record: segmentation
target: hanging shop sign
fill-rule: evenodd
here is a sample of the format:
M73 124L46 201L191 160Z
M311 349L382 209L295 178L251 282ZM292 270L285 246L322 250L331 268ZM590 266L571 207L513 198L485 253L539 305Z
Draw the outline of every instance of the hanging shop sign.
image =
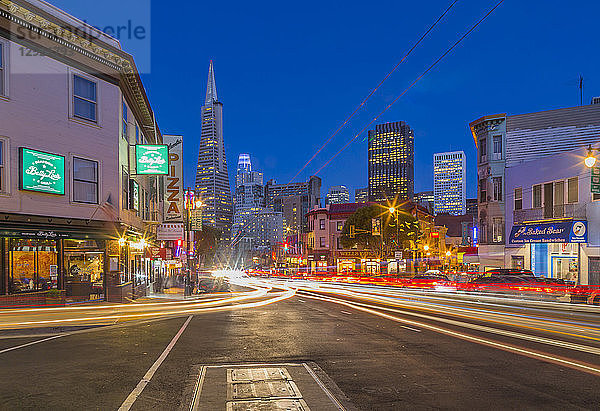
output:
M168 175L163 179L164 183L164 221L170 223L183 222L183 163L183 151L182 136L172 135L163 135L163 140L168 146Z
M65 195L65 160L64 156L39 151L21 147L20 152L20 189L24 190L40 192L58 195Z
M371 235L374 236L380 236L381 234L381 219L377 218L372 218L372 226Z
M130 180L131 185L130 188L130 209L132 209L136 211L139 211L139 184L134 180Z
M600 194L600 167L591 167L591 193L596 194Z
M542 243L587 243L587 221L580 221L563 221L547 223L520 225L513 225L509 239L509 244Z
M193 209L192 211L191 209L190 223L190 227L192 231L202 231L203 228L202 223L202 209Z
M167 145L136 145L136 173L144 175L165 175L169 173L168 166L168 157L169 151Z

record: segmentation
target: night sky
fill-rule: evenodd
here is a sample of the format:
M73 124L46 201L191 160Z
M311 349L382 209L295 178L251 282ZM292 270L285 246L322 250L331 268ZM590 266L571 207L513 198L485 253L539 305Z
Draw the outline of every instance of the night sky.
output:
M134 54L143 73L143 79L163 133L181 134L185 136L186 185L193 186L200 133L200 109L204 99L209 60L214 59L218 95L224 106L224 133L231 179L235 172L238 153L251 153L254 169L264 172L265 178L287 183L452 1L448 0L408 1L256 1L202 1L176 2L152 1L151 18L140 11L147 10L150 0L105 1L100 11L97 2L73 0L52 0L54 4L91 23L102 26L126 24L128 20L146 28L151 38L137 39L122 38L123 47ZM484 115L504 112L514 114L572 106L579 103L578 76L585 78L584 103L600 93L600 37L596 31L600 2L544 0L519 1L507 0L469 37L381 118L381 122L403 120L415 130L415 191L432 190L432 153L453 150L465 150L468 160L468 196L475 196L475 149L467 123ZM299 177L305 180L334 154L497 2L493 0L459 0L451 11L355 117ZM321 172L324 194L330 185L345 184L352 190L367 185L366 133Z

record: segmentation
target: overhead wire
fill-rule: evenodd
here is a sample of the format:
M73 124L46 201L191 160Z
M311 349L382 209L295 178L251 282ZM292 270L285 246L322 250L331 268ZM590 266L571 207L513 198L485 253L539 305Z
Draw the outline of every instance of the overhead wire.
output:
M361 102L355 109L335 131L313 155L307 162L291 179L289 183L293 182L295 178L299 176L317 156L333 139L342 129L367 102L372 96L383 84L398 68L437 25L448 13L459 0L454 0L437 19L419 38L396 65L387 74L377 85Z
M399 95L362 129L352 138L345 145L314 173L316 176L339 155L347 148L366 130L382 116L386 112L415 85L428 73L434 68L455 48L499 7L505 0L500 0L482 17L466 32L454 43L436 60L421 74Z

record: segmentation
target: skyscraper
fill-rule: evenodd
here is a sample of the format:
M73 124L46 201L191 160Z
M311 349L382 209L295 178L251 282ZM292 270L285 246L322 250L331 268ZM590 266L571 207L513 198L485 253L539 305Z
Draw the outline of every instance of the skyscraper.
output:
M435 214L445 213L455 215L462 215L466 213L466 157L464 151L454 151L434 154L434 210Z
M355 198L354 202L357 203L367 203L368 201L368 188L362 188L358 189L355 189Z
M222 232L222 240L226 241L230 239L233 213L233 208L227 166L223 136L222 110L224 105L218 101L212 59L209 68L205 103L201 111L202 120L201 137L198 160L195 189L202 199L204 204L203 211L203 224L214 227Z
M350 203L350 198L349 191L347 187L342 185L337 185L339 186L334 186L330 187L327 196L327 204L341 204Z
M264 197L263 176L262 172L252 171L252 166L249 154L240 154L239 157L236 175L236 180L234 204L234 215L232 235L233 240L242 230L245 231L239 235L246 236L252 233L245 232L249 230L249 224L263 208Z
M414 193L414 132L404 121L376 125L375 130L369 130L368 137L368 167L369 201L404 200L412 200Z

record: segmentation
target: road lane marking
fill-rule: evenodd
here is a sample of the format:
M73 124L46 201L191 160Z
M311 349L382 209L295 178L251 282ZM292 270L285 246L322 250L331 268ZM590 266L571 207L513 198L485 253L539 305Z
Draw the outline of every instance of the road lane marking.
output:
M416 332L421 332L421 330L414 328L413 328L406 326L400 326L403 328Z
M597 355L600 355L600 348L557 340L526 334L475 324L422 314L414 312L400 310L392 308L372 305L363 303L356 302L352 303L359 306L377 309L425 319L470 329L507 336L513 338L522 339L535 342L574 350ZM328 297L331 299L325 301L344 301ZM518 324L509 324L507 325L518 326Z
M46 338L19 345L14 347L7 348L2 350L0 350L0 354L1 354L15 350L33 345L47 341L71 335L70 333L65 333L67 334L61 334Z
M171 351L187 327L193 317L194 316L190 315L159 357L150 368L143 377L134 389L120 406L119 411L128 411L140 395L152 378L155 373Z
M305 297L339 304L388 319L397 322L413 325L458 338L522 355L548 362L561 365L591 374L600 375L600 368L589 364L574 361L561 357L531 350L507 344L484 338L478 337L428 324L393 316L389 314L384 313L368 308L363 307L364 304L358 305L341 300L332 298L312 296L305 296ZM379 307L374 308L385 309Z

